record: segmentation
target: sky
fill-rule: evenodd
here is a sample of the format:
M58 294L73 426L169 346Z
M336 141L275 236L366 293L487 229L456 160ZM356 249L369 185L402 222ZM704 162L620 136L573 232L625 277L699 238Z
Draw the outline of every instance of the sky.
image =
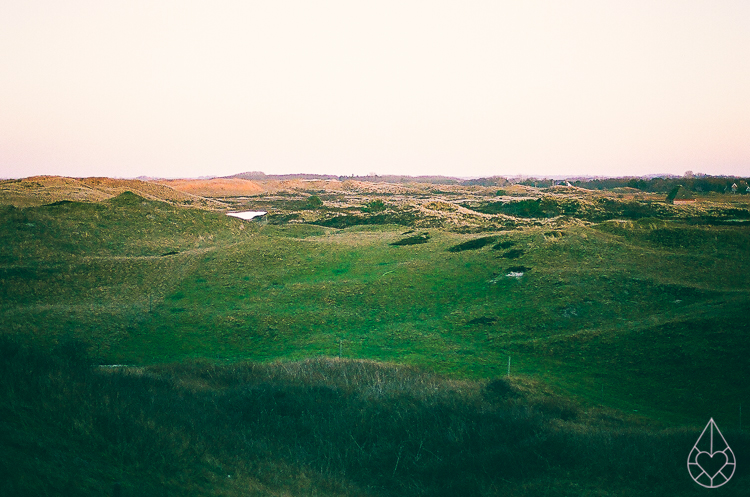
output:
M272 0L212 1L4 0L0 5L0 178L37 175L191 177L228 175L245 171L285 173L446 175L464 177L500 175L584 175L617 176L691 172L750 176L750 4L747 0L511 1Z

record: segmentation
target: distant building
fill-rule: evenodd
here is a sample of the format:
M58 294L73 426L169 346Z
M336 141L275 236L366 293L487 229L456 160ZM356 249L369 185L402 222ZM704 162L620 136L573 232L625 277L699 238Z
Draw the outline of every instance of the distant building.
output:
M681 205L695 203L696 199L688 189L681 185L667 195L667 201L676 205Z
M731 187L732 192L735 193L737 192L738 187L736 183L733 183Z

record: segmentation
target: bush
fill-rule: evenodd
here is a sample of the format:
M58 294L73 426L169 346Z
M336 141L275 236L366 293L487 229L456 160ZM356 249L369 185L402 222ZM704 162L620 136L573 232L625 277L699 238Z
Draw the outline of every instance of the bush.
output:
M449 252L459 252L469 250L476 250L495 242L497 237L493 236L488 236L470 240L453 246L448 249Z
M309 197L308 198L306 202L306 208L314 210L323 207L323 202L318 196L314 195L313 195Z
M394 242L390 243L391 246L401 246L408 245L423 244L428 242L430 238L429 233L424 233L412 236L403 238Z
M501 253L501 257L509 259L514 259L518 258L525 253L524 250L520 249L512 249L502 254Z
M485 386L483 390L483 394L486 399L492 402L518 397L518 392L505 378L496 378L496 379L489 381Z
M493 250L502 250L507 249L516 244L515 243L515 242L511 240L505 240L507 241L503 241L499 242L492 247Z
M370 202L365 205L362 209L363 212L379 212L385 210L387 206L382 200L377 199Z

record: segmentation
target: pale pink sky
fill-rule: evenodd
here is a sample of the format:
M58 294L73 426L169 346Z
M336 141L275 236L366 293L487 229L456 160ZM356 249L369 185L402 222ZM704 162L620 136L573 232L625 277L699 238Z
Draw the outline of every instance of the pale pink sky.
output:
M440 174L457 176L582 174L619 175L696 172L750 175L750 1L723 1L419 1L141 1L71 0L61 1L6 0L0 4L0 177L22 177L36 174L181 177L231 174L254 169L272 173L312 172L336 174Z

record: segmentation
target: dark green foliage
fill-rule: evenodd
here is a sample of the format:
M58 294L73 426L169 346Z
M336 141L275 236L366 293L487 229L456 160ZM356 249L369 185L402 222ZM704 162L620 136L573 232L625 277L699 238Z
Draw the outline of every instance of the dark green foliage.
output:
M146 201L147 200L130 191L127 191L106 201L113 205L121 207L134 206ZM60 202L56 202L55 204L59 205L65 201Z
M489 381L483 388L483 394L488 400L496 402L511 398L519 397L519 390L513 386L508 379L502 378L497 378Z
M420 370L366 362L322 359L295 363L216 365L203 361L138 370L78 367L87 363L84 356L63 352L46 353L33 346L4 338L0 339L0 410L4 424L0 434L1 492L6 495L110 495L117 484L123 496L158 495L313 494L405 496L460 495L569 495L576 487L597 488L600 495L701 495L685 472L684 459L701 428L650 432L610 417L605 423L586 417L579 406L563 398L526 392L507 379L497 378L482 384L452 382ZM749 436L724 427L723 432L739 459L750 450ZM748 469L740 467L722 495L742 495L750 481Z
M578 406L568 399L547 397L543 397L539 399L535 399L534 405L546 418L559 419L566 421L573 420L578 417L580 410Z
M699 192L714 192L725 193L729 186L736 183L743 193L747 185L747 179L733 176L700 176L696 177L638 178L626 177L597 179L581 181L577 180L573 184L578 187L595 190L611 190L616 188L629 187L648 192L667 193L677 186L682 184L688 191ZM555 180L530 178L519 183L527 186L546 187L553 185Z
M379 212L384 210L388 207L381 199L377 199L371 201L362 208L362 212Z
M58 201L47 204L44 206L51 207L66 205L71 204L74 202L67 200L60 200L62 201ZM130 193L132 192L128 192L126 193Z
M701 252L706 251L710 252L719 249L736 251L741 252L750 250L750 231L740 223L724 223L732 226L723 226L715 220L707 226L696 226L691 223L667 222L654 219L644 219L637 224L627 226L614 222L601 223L595 227L599 230L621 236L628 240L649 243L655 246L696 250Z
M486 237L482 237L470 240L453 246L448 249L449 252L460 252L468 250L476 250L495 242L497 236L488 236Z
M333 201L337 200L337 196L333 195L318 195L314 194L304 198L299 198L299 193L282 192L275 192L275 198L269 199L260 197L235 206L237 210L263 210L269 212L266 216L273 215L274 211L276 216L289 215L291 211L327 210L324 201Z
M599 220L616 218L625 219L639 219L653 217L658 217L662 218L671 216L664 205L659 203L638 201L622 201L606 198L600 198L596 200L597 206L600 210L594 212L584 218L591 220Z
M394 242L390 243L390 245L395 246L414 245L419 244L423 244L429 242L430 237L428 232L423 233L401 239Z
M580 202L576 199L572 198L554 197L544 197L537 199L529 199L507 202L492 202L471 207L474 211L490 214L503 214L526 218L547 218L562 215L574 215L581 211Z
M640 190L644 190L644 191L648 189L649 183L645 180L641 178L632 178L627 182L627 186L631 188L635 188Z
M726 248L744 251L750 250L750 233L745 229L743 233L733 229L731 233L727 231L709 230L699 228L695 229L688 229L676 226L671 228L663 228L652 230L644 234L645 239L655 244L667 247L692 249L704 247L719 242Z
M296 213L291 213L289 214L268 214L265 216L269 224L282 225L292 221L300 219L300 215Z
M306 208L311 209L318 209L322 207L323 207L323 201L316 195L312 195L307 199L306 204Z
M507 241L503 241L499 242L492 247L493 250L502 250L507 249L516 244L515 243L515 242L511 240L505 240Z
M501 253L501 257L511 259L515 259L519 257L525 253L525 251L521 249L512 249L502 254Z
M360 225L377 225L396 224L404 226L411 226L416 219L416 215L410 212L394 212L392 213L384 213L366 216L352 215L342 215L329 218L314 222L313 224L329 227L338 228L345 228Z
M509 202L494 202L474 207L473 210L487 214L504 214L513 215L521 217L548 217L542 212L541 205L541 199L531 199ZM557 213L553 213L550 215L557 215Z
M617 199L602 197L596 198L593 203L584 203L575 198L560 196L547 196L537 199L530 199L508 202L492 202L467 206L475 211L490 214L502 214L524 218L549 218L561 216L569 216L592 221L599 221L609 219L638 219L648 217L673 217L674 213L669 206L661 203L636 200L625 201Z

